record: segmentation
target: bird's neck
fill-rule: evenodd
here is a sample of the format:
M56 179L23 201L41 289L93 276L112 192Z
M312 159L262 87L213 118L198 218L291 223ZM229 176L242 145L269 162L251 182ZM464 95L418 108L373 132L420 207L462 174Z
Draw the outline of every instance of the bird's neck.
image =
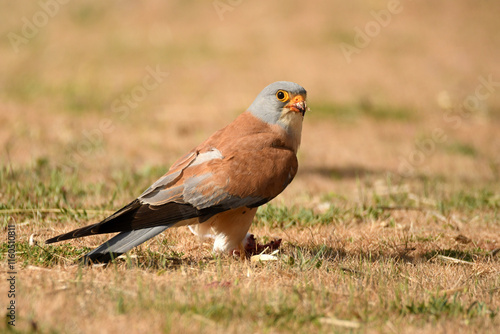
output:
M209 140L211 146L218 147L221 145L215 143L219 141L223 133L231 133L230 137L234 135L240 135L238 136L253 134L272 134L272 137L264 136L270 140L268 144L270 145L277 140L280 144L282 146L292 150L296 153L299 147L301 139L302 121L302 116L296 112L295 115L281 115L279 120L274 124L270 124L257 117L251 112L248 111L243 113L232 123L215 134Z
M303 116L296 112L290 111L281 115L277 123L280 127L284 129L286 133L286 142L294 151L296 153L300 145L301 141L302 126L303 120Z

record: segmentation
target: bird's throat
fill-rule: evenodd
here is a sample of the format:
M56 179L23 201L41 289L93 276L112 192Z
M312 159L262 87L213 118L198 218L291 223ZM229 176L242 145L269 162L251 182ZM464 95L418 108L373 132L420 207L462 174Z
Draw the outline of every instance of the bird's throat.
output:
M300 145L302 128L303 118L302 114L297 112L291 111L284 111L280 117L277 123L286 131L287 135L287 141L296 153Z

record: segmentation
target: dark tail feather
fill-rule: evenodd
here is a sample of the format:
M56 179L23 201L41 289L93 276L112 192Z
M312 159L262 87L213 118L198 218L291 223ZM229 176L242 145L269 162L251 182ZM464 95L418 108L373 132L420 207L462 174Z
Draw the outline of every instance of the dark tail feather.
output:
M78 260L82 263L87 265L94 263L106 263L111 261L122 254L150 239L166 230L170 226L159 226L120 233L93 250Z
M119 232L127 229L127 225L129 225L135 214L142 205L137 199L135 200L116 212L102 221L98 223L81 228L72 231L46 240L46 244L92 235L106 233ZM129 222L129 224L125 223Z
M92 225L77 229L50 239L46 240L46 244L76 238L92 235L107 233L121 232L80 259L80 261L87 264L99 262L108 262L160 233L179 222L185 220L198 217L200 222L206 221L209 217L228 209L221 207L216 207L199 210L189 204L183 204L171 202L156 206L142 203L137 199L132 202L101 222Z
M223 209L198 210L189 204L169 203L157 206L142 203L137 199L132 202L104 220L102 222L74 230L47 240L47 244L60 241L92 235L107 233L124 232L160 226L170 226L180 221L198 217L203 221L217 213L223 211Z

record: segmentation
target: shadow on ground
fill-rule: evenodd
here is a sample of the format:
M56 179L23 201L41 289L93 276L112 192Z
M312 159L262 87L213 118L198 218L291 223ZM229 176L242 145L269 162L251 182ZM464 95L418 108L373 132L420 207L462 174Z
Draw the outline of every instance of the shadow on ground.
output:
M368 176L382 176L392 172L388 170L384 169L373 169L367 168L363 166L357 165L351 165L347 166L320 166L307 166L299 169L298 176L314 175L318 175L326 178L339 179L351 179L362 178Z

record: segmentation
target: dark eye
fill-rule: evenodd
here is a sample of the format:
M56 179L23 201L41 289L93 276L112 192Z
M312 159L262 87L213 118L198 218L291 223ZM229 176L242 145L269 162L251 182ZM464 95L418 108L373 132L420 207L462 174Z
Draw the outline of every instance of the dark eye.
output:
M282 90L279 90L276 94L277 99L282 102L283 102L287 101L289 96L287 92Z

